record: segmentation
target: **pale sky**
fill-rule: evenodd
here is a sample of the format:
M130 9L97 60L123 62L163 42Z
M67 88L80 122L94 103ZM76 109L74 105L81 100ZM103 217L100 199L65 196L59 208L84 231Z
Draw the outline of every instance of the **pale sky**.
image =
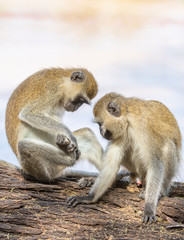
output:
M82 106L76 113L65 113L64 121L72 131L82 127L91 127L105 148L107 142L100 136L97 125L93 124L92 108L95 102L107 92L115 91L129 97L135 96L146 99L153 99L161 101L172 111L176 118L183 135L184 127L184 67L184 1L120 1L116 0L88 1L81 0L75 1L51 1L47 0L29 1L18 0L12 1L0 1L1 6L0 13L0 59L1 67L0 90L0 133L1 137L0 148L0 159L14 163L18 163L7 142L4 126L6 104L11 93L18 84L30 75L43 68L50 67L85 67L94 74L99 86L99 92L97 96L92 102L92 106ZM82 163L76 168L93 170L95 169L86 163ZM177 180L184 181L184 167L182 166Z

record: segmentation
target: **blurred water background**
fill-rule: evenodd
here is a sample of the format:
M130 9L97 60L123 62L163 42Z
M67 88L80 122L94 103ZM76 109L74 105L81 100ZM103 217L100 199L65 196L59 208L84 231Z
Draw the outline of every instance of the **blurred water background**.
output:
M154 99L163 102L174 114L179 124L182 134L184 130L184 0L92 0L39 0L35 1L29 0L0 0L0 118L0 159L19 165L16 158L8 144L5 131L5 111L7 102L14 88L28 76L41 69L49 67L85 67L93 73L99 85L99 92L97 96L92 102L92 106L82 106L76 113L65 113L64 122L73 130L88 126L95 132L104 148L108 143L100 136L97 125L93 124L92 108L95 102L106 93L113 91L118 92L128 97L134 96L146 99ZM84 161L76 165L75 169L96 170L93 166ZM176 181L184 181L184 165L182 162Z

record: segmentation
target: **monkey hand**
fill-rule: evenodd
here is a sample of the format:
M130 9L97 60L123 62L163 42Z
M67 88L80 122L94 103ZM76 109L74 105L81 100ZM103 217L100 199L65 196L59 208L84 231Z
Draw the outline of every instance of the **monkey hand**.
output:
M62 134L58 134L56 139L56 143L60 149L64 151L66 153L70 155L74 155L74 157L77 161L78 160L80 156L80 152L77 146L77 142L75 141L70 140L69 138Z
M74 207L78 204L84 203L83 204L93 203L94 194L89 194L86 196L74 196L70 197L67 199L67 203L68 207Z
M150 224L154 222L155 224L156 222L156 217L151 207L151 205L150 207L147 203L144 210L144 214L143 217L142 222L146 224L146 223L150 223Z
M71 196L73 197L69 197L67 200L67 203L68 207L74 207L78 204L81 203L79 200L80 197L76 196Z

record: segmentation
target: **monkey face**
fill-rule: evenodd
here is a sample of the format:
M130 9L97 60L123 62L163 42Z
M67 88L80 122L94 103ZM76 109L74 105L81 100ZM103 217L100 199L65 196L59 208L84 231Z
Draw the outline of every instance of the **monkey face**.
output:
M80 70L72 72L69 79L68 77L68 80L66 85L65 92L64 107L66 111L70 111L73 112L77 110L83 103L89 104L91 99L96 95L97 87L96 82L92 75L87 72L83 69L84 70ZM90 85L91 83L92 85L92 86Z
M70 111L73 112L77 110L83 103L89 104L89 102L85 97L78 95L80 96L75 97L73 100L71 99L68 100L64 107L66 111Z
M101 121L96 121L95 119L95 122L99 125L99 129L102 136L103 137L108 140L114 140L122 136L122 125L121 121L117 121L114 119L107 119L107 117L106 116L103 122Z
M100 122L96 121L96 122L99 126L99 129L102 136L103 137L108 140L112 140L112 132L105 128L105 125Z
M127 123L126 118L124 112L122 112L122 107L121 102L122 100L120 95L114 93L110 93L101 98L96 104L93 111L95 118L95 122L99 123L100 132L103 137L108 140L114 140L120 138L118 137L122 137L127 126Z

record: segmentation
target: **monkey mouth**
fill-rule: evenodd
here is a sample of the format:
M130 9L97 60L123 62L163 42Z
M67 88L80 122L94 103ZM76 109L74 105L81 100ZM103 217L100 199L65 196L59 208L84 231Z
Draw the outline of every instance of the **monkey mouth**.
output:
M66 111L70 111L73 112L77 110L81 105L85 103L86 104L90 104L90 102L85 98L81 96L77 96L76 98L68 100L68 102L66 103L64 107Z
M112 133L108 130L106 130L106 131L103 135L104 138L108 140L112 140L113 138Z
M65 105L64 108L66 111L73 112L77 110L81 105L82 104L75 104L77 105L73 104L73 102L72 101L68 101Z
M109 136L102 136L107 140L112 140L113 139L111 135L111 137Z

